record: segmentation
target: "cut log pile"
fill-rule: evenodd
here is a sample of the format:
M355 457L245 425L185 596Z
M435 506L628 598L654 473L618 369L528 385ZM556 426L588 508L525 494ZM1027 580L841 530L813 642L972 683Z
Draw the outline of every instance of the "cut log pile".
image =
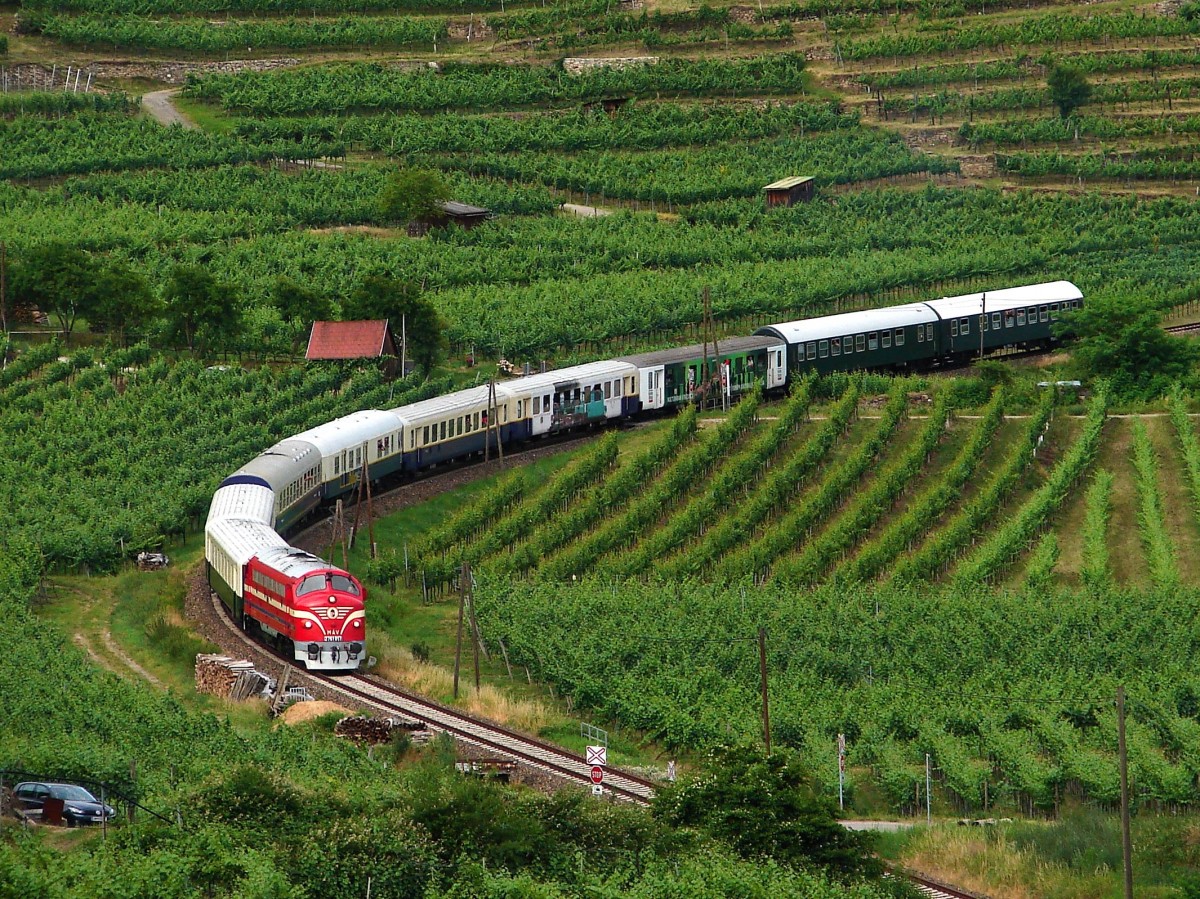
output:
M423 742L422 737L428 737L424 725L418 722L388 718L374 718L360 715L343 718L335 726L335 734L361 744L381 744L389 742L395 730L400 729L409 732L415 742Z
M266 677L258 673L251 662L244 660L236 660L226 656L214 654L198 654L196 658L195 673L196 692L209 694L240 701L260 694L268 682Z

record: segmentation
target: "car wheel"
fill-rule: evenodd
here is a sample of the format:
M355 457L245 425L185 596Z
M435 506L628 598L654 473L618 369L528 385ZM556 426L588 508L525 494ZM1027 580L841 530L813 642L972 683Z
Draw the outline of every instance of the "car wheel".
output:
M72 828L76 826L76 822L74 818L66 815L63 815L64 826L68 828Z

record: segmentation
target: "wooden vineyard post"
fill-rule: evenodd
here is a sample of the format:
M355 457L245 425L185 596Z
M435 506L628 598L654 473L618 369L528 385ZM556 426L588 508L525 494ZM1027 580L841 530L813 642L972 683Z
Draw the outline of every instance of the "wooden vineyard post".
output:
M461 648L463 632L464 609L466 596L466 578L468 571L468 566L464 562L462 570L460 588L460 599L458 612L456 645L453 682L453 696L456 701L459 693L459 682L461 655Z
M771 751L769 709L768 700L768 689L766 655L766 632L764 627L759 627L758 632L758 638L761 686L763 727L766 753L769 757Z
M1123 685L1117 687L1116 701L1117 711L1121 820L1123 865L1124 871L1124 899L1133 899L1132 860L1130 821L1130 807L1125 719L1125 693Z

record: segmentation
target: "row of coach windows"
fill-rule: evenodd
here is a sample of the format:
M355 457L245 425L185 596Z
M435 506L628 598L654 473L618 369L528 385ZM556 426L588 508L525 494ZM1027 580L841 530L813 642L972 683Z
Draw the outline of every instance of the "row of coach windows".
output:
M318 465L307 471L299 478L286 486L277 499L276 510L280 511L290 506L317 486L320 479L320 470Z
M254 571L252 574L252 581L261 588L278 596L284 596L286 593L286 587L281 583L258 571Z
M812 342L801 345L799 353L800 361L839 356L897 346L903 346L905 342L905 330L900 328L855 335L850 335ZM921 339L921 328L917 327L918 339Z
M423 426L421 430L421 446L426 446L486 429L488 425L488 412L484 410L469 413L431 425ZM417 429L413 427L410 431L410 449L415 449L417 441ZM501 422L507 422L507 405L499 407Z
M952 337L962 336L966 336L970 334L969 323L969 318L963 318L959 319L950 319L950 332Z
M361 447L356 447L346 451L346 462L345 471L347 474L361 468L363 459L363 451ZM333 461L333 471L334 477L342 474L342 455L335 455Z
M980 315L983 330L989 330L989 317L991 330L998 330L1002 328L1020 327L1028 324L1043 323L1058 319L1060 313L1082 306L1080 300L1056 303L991 313L990 315Z

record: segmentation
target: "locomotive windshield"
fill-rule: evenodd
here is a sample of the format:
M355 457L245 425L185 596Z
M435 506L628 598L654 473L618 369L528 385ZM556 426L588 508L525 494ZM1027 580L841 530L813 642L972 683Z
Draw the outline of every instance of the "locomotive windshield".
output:
M328 589L348 593L355 596L360 596L360 590L353 580L345 575L337 574L330 575L323 573L308 576L296 587L295 596L301 596Z
M306 578L295 588L295 595L300 596L325 589L326 576L323 574L316 574Z

